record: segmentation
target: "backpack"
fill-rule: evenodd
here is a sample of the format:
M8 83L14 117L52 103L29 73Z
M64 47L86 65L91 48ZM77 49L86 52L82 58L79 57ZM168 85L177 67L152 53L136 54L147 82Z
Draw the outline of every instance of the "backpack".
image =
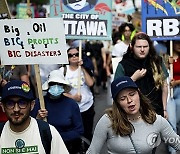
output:
M45 150L46 154L50 154L51 149L51 145L52 135L50 129L50 127L48 123L42 120L37 119L36 118L39 129L40 134L42 143ZM0 135L1 135L3 128L5 124L5 121L4 123L0 123Z

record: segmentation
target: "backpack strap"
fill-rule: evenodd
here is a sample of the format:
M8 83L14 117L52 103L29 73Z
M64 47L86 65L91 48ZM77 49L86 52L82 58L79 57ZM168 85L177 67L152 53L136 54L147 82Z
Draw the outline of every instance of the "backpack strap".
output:
M0 123L0 136L1 136L3 128L4 128L5 122L1 122L3 123Z
M46 154L50 154L51 149L51 145L52 135L50 129L50 127L48 123L42 120L36 119L38 124L40 134L42 143L45 150Z

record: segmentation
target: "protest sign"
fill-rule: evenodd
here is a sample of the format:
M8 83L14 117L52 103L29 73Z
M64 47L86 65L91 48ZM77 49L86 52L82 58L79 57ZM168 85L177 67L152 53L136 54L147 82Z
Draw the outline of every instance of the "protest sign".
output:
M2 64L6 65L10 65L15 64L13 65L30 64L67 64L68 60L66 50L66 44L65 40L64 27L62 18L35 18L33 19L18 19L4 20L0 20L0 43L1 49L0 53L1 53Z
M151 38L153 40L170 40L170 56L173 56L173 44L172 40L180 40L180 5L179 1L175 0L155 0L157 1L151 0L142 0L142 26L143 31L147 33ZM173 79L173 64L170 64L170 79ZM171 87L170 91L170 95L172 98L173 94L173 90Z
M180 5L178 1L176 0L151 0L142 0L142 27L143 31L147 33L153 40L179 40L180 38Z
M65 34L67 39L84 39L105 40L110 40L111 38L111 34L112 28L111 23L112 25L112 13L111 15L112 1L110 0L82 0L78 1L72 0L50 0L50 17L62 17L64 21L65 30Z

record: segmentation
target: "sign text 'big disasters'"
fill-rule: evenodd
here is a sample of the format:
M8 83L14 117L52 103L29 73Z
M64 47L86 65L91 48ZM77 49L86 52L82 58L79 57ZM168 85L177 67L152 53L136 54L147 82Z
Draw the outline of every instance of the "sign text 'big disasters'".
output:
M57 18L51 19L45 18L43 19L37 18L35 19L18 19L4 20L0 21L0 37L1 53L2 63L7 65L10 64L24 64L45 64L66 63L68 62L66 50L64 28L63 21L61 18Z

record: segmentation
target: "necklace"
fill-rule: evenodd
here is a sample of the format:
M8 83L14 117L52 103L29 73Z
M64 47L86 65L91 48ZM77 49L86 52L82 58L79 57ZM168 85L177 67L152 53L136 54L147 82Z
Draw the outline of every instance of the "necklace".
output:
M128 118L129 121L135 121L141 118L141 115L140 115L136 118Z

